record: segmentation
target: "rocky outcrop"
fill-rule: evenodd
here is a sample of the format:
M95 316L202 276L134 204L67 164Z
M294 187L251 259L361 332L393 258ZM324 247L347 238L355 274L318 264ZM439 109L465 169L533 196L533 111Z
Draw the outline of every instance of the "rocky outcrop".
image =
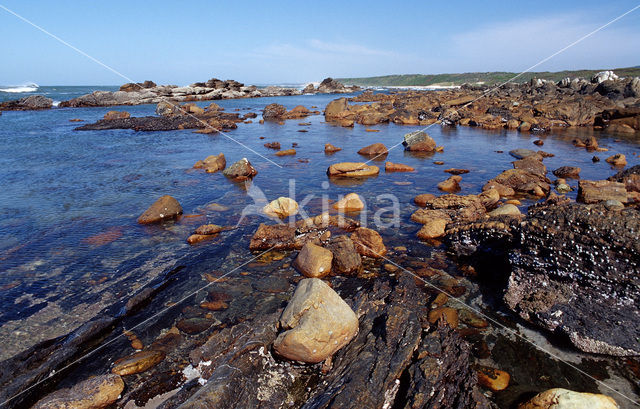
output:
M346 86L338 81L330 77L323 80L316 89L313 84L309 84L302 90L303 94L316 93L354 93L362 89L358 86Z
M49 98L39 95L30 95L32 96L25 97L18 100L8 101L0 103L0 111L6 110L9 111L37 110L50 109L53 105L53 100Z

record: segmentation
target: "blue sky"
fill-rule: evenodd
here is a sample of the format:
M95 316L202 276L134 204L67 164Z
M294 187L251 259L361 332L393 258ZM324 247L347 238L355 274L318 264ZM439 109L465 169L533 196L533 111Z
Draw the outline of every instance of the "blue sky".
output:
M429 2L425 1L383 2L376 1L268 2L158 1L150 2L36 1L0 0L1 5L32 21L107 65L137 81L152 79L158 83L183 85L213 77L238 80L247 84L294 83L320 80L325 77L367 76L391 74L487 71L522 71L640 3L630 1L465 1ZM16 85L31 81L44 85L103 85L125 83L124 79L44 34L0 8L0 56L0 85ZM538 67L536 71L634 66L640 64L640 13L640 9Z

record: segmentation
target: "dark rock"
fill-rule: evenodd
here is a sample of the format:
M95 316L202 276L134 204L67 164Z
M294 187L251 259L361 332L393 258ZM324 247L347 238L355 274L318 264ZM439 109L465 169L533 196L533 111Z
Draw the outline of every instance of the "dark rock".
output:
M268 120L278 120L282 119L286 112L286 108L282 105L275 103L273 103L266 106L263 111L263 119Z
M169 220L175 218L182 213L182 209L178 201L174 198L168 195L166 195L161 197L148 208L137 220L139 224L144 224L157 223L165 220Z
M0 111L5 110L39 110L48 109L52 108L53 104L53 100L49 98L39 95L30 95L32 96L25 97L18 100L4 102L0 103Z
M223 171L224 175L235 180L244 180L252 178L258 173L257 171L245 157L230 166Z
M107 407L114 403L119 397L125 386L121 376L111 374L93 377L79 383L68 389L62 389L48 395L36 403L33 407L35 409L66 409L70 408L79 409L99 409Z
M581 168L577 167L567 166L563 166L553 171L553 173L556 177L561 178L568 178L577 179L580 177L579 174L581 170Z
M361 257L356 250L353 242L347 235L341 235L332 238L327 247L333 254L332 268L334 273L345 274L356 274L361 268L362 262Z

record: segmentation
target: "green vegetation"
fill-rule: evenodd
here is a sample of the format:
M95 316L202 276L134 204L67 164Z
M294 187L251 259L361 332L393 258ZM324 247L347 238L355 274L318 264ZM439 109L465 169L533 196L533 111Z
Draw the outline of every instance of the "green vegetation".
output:
M486 72L480 73L436 74L431 75L415 74L397 75L357 78L338 78L337 80L347 85L372 86L417 86L440 85L460 85L464 83L473 83L482 82L488 84L493 84L506 82L518 74L517 73L507 72ZM564 78L568 77L572 78L581 77L589 79L598 72L609 69L599 69L597 70L583 70L552 72L532 72L524 73L513 81L516 82L526 82L533 78L548 79L548 80L559 81ZM612 69L616 74L622 77L636 76L640 76L640 66L634 67Z

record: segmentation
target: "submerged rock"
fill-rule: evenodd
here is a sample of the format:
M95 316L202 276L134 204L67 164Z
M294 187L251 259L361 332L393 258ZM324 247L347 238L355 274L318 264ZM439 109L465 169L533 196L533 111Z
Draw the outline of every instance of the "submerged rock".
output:
M143 372L163 361L166 355L163 351L157 350L147 350L145 351L141 351L127 357L122 358L116 361L112 369L112 373L122 376Z
M365 163L361 162L342 162L330 166L327 171L327 175L331 177L361 177L374 176L379 173L379 169L377 166L369 165Z
M144 212L137 220L139 224L147 224L156 223L175 218L183 212L179 202L174 198L168 195L166 195L161 197Z
M321 362L349 343L358 331L358 320L355 314L338 294L322 281L316 278L311 278L300 281L291 300L283 312L279 322L281 328L286 330L278 336L274 343L274 350L280 355L291 360L312 363Z

